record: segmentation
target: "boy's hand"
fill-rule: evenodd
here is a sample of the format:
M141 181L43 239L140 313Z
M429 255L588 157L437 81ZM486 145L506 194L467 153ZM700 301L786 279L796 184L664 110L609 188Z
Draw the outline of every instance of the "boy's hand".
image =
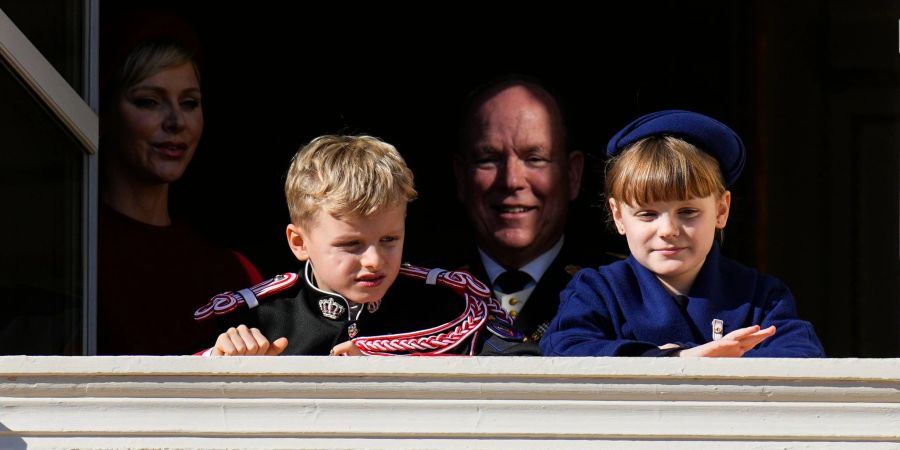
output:
M746 352L750 350L767 338L775 334L776 328L773 326L761 330L759 325L754 325L749 327L738 329L724 336L722 339L710 342L693 348L682 350L679 357L741 357Z
M270 343L266 337L256 328L249 328L244 325L240 325L236 328L230 328L224 333L220 334L212 351L211 356L273 356L281 354L286 348L288 344L288 340L283 337L276 340Z
M333 347L330 353L330 356L364 356L357 346L351 341L347 341Z

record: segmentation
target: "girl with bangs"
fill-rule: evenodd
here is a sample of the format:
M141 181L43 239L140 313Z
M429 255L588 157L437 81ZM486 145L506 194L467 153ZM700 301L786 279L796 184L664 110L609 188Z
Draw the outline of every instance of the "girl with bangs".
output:
M823 357L825 353L810 323L798 318L792 294L781 281L722 256L716 239L727 223L731 200L727 186L735 182L744 166L745 152L742 141L730 128L712 118L688 111L671 110L652 113L635 120L612 138L606 150L612 157L607 166L605 197L617 231L625 237L632 256L601 268L581 270L562 293L559 311L539 345L546 356Z

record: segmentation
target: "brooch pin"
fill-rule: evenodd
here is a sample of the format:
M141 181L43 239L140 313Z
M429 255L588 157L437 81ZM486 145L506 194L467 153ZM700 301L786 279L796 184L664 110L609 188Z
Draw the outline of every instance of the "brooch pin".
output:
M721 340L724 336L724 322L719 319L714 319L712 322L712 336L713 340Z
M346 310L345 306L339 303L333 298L328 297L319 300L318 304L322 313L325 317L333 320L337 319L342 316Z

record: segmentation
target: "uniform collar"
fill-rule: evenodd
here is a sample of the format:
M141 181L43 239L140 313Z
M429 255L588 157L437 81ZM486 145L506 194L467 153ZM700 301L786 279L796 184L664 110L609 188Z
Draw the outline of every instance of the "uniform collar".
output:
M337 293L318 288L316 284L314 271L311 261L307 260L303 272L304 281L307 285L311 300L314 305L324 317L333 320L358 320L364 310L369 310L370 313L376 311L380 305L380 301L366 304L361 304L350 301L343 296Z

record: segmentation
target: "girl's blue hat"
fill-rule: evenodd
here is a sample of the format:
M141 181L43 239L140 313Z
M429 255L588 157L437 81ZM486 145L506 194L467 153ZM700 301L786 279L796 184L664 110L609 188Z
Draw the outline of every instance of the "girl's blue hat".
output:
M719 164L726 186L730 186L737 180L745 165L745 148L739 136L727 126L716 120L702 114L681 110L665 110L644 115L629 124L613 136L607 145L607 153L612 157L639 140L649 136L669 135L681 138L716 158Z

